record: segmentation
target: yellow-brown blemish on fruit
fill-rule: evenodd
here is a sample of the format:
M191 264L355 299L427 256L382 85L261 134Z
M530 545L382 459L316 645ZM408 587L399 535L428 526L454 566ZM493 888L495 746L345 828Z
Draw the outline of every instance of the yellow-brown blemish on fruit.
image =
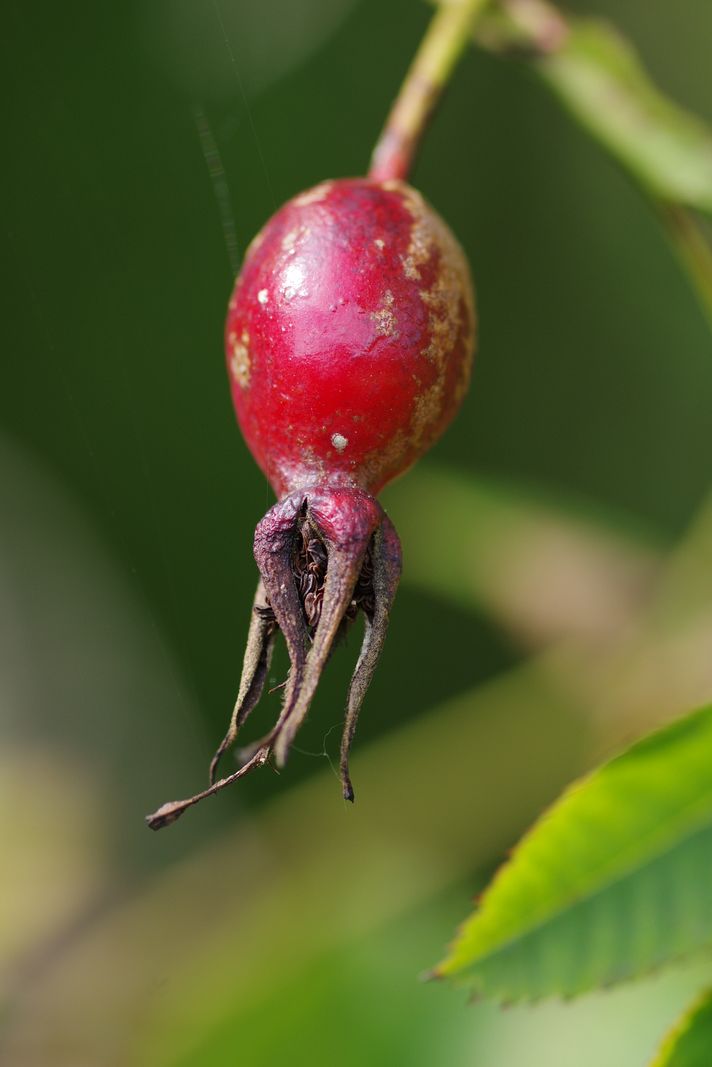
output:
M257 251L264 239L264 230L260 230L255 236L249 244L246 251L246 257Z
M293 254L297 242L308 236L310 230L308 226L299 225L292 229L283 237L281 245L283 251L289 254Z
M382 306L376 311L371 313L371 318L374 322L376 326L376 333L380 336L393 337L397 336L397 321L394 309L395 300L391 290L386 290L383 296Z
M359 466L361 483L367 486L378 484L384 474L390 477L393 470L403 471L413 464L424 448L428 447L439 435L442 428L441 423L445 398L445 378L444 374L415 398L408 430L399 429L392 436L364 456Z
M443 410L445 390L445 375L440 373L434 383L416 396L410 426L409 439L413 446L419 450L429 444L438 430Z
M408 441L403 430L398 429L392 437L367 453L359 464L361 484L367 487L377 484L381 481L384 471L389 477L391 471L402 468L405 460L409 466L415 459L415 453L409 463L405 458L408 452Z
M379 183L385 191L402 192L410 188L400 179L388 179Z
M410 281L421 281L421 267L437 252L443 240L452 239L439 217L416 190L398 179L390 179L380 184L385 190L399 194L402 203L412 218L409 239L409 243L405 256L401 257L404 276Z
M249 349L249 334L247 330L243 330L239 338L236 332L230 332L228 336L228 343L230 347L230 356L229 365L233 378L242 389L247 389L250 383L251 365L251 359Z
M400 190L401 199L412 220L407 251L402 259L404 274L408 280L419 281L422 277L420 268L429 261L431 257L437 253L444 228L439 218L426 203L419 193L407 186L403 186Z
M299 461L295 462L282 457L277 465L282 484L286 488L287 484L291 489L313 488L315 484L328 483L333 486L338 484L346 486L363 485L364 480L360 472L358 477L354 476L355 461L342 455L337 469L331 460L316 452L313 446L307 444L303 447Z
M439 365L453 352L461 326L459 312L457 306L453 308L445 293L436 285L430 290L421 292L421 298L430 309L429 320L429 329L430 339L428 344L421 353L429 362Z
M293 202L296 205L301 207L322 201L327 197L333 186L333 181L325 181L295 198Z
M443 419L447 420L446 408L456 409L468 386L474 347L474 304L468 265L463 251L447 226L416 191L406 186L400 188L400 195L413 220L407 254L404 260L404 272L408 269L420 279L423 273L421 268L429 264L428 275L435 276L429 287L420 290L420 297L428 310L428 339L420 354L435 368L435 381L416 397L408 434L408 443L418 450L428 447L441 432ZM455 372L457 381L447 384Z
M408 280L415 281L420 280L421 276L420 272L417 267L414 255L410 254L402 258L403 270L404 275Z
M450 357L464 339L464 351L460 353L469 380L469 369L474 347L474 317L473 298L468 267L463 251L450 232L437 216L433 216L431 226L432 251L437 255L437 267L435 279L431 287L420 291L420 297L429 310L429 343L421 352L425 358L439 366Z

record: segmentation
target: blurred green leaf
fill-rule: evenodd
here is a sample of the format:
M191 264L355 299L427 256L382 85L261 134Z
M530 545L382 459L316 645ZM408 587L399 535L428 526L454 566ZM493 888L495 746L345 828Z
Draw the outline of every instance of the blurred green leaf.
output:
M467 477L428 461L387 490L386 503L407 549L404 580L466 609L485 612L530 647L563 638L601 636L627 620L647 596L660 567L660 550L646 530L603 508L586 507L568 493L549 493L504 479ZM447 551L439 550L446 531Z
M658 1054L650 1067L708 1067L712 1054L712 991L707 991L678 1022L668 1035Z
M569 996L636 976L709 942L712 935L712 898L708 889L712 875L712 709L710 705L651 735L570 788L525 837L485 893L480 907L463 927L438 974L463 977L476 992L504 1001L534 999L554 994Z
M537 70L574 117L611 151L654 196L712 214L712 136L706 126L667 98L654 86L633 49L613 28L601 22L580 20L573 23L563 47L536 61Z
M712 250L691 209L712 214L712 133L703 122L667 98L652 82L633 48L614 28L596 19L568 19L546 0L502 0L477 27L476 39L481 45L494 51L529 54L533 67L578 123L613 155L655 203L669 240L698 295L703 310L712 325Z
M67 1063L105 1064L104 1048L111 1047L116 1062L174 1065L240 1012L249 1013L318 957L354 944L470 876L472 871L501 853L502 842L516 837L532 815L554 797L574 766L584 766L589 731L570 694L559 694L549 675L533 662L456 699L355 753L356 806L340 802L338 780L328 767L292 789L274 787L274 799L253 816L245 815L182 861L168 866L94 921L89 920L45 965L14 1010L0 1058L15 1063L30 1037L39 1062L56 1062L57 1034L61 1034ZM439 934L405 973L413 986L448 926L444 920ZM209 814L196 811L192 820L199 827L208 825ZM472 833L473 812L480 813L477 834Z
M530 53L533 67L575 119L616 157L655 198L712 214L712 133L703 122L666 97L653 83L633 48L613 26L597 19L567 18L546 0L505 0L476 28L477 43L498 52Z

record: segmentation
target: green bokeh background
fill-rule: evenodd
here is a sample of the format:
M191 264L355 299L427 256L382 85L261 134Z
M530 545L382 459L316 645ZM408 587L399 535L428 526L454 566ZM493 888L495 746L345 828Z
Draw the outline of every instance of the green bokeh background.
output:
M13 1064L150 1064L397 1063L505 1067L517 1063L639 1065L697 977L688 973L579 1007L497 1015L485 1006L469 1009L455 991L416 984L417 972L433 963L467 909L469 895L550 795L588 761L576 732L542 725L542 749L560 746L560 764L485 850L412 900L387 908L376 926L305 957L286 946L251 1000L230 996L230 968L224 967L222 1017L197 1023L177 1052L170 1012L135 1014L127 977L107 948L93 957L106 1000L118 1005L104 1041L78 1010L91 974L71 969L74 948L159 880L150 908L171 912L171 879L210 842L219 883L221 844L237 826L260 838L262 812L322 776L341 819L339 792L321 753L338 748L338 722L355 643L331 667L293 759L280 778L264 771L159 836L147 834L141 816L165 799L197 789L234 698L255 572L250 550L253 527L272 499L234 424L223 363L221 326L232 279L223 222L196 128L195 107L201 108L220 149L240 251L281 201L326 177L363 173L380 126L431 12L416 0L218 0L147 0L118 4L11 2L0 47L10 86L0 193L6 239L0 439L5 573L3 729L7 735L8 848L19 850L8 894L8 973L4 1020ZM493 481L572 501L577 513L616 514L648 544L672 545L689 524L710 487L712 346L708 327L649 207L620 171L574 126L524 67L472 51L461 64L425 143L413 180L456 231L473 264L482 326L472 389L457 421L425 464L469 482ZM456 694L496 680L524 658L522 643L480 604L470 609L409 578L407 570L383 664L363 714L357 746L376 746ZM712 121L708 54L712 9L700 0L670 5L592 0L573 9L610 15L639 47L658 84L695 112ZM265 879L275 909L299 925L302 903L279 868ZM488 804L497 809L512 789L505 750L497 750ZM445 514L430 549L447 561L455 512ZM435 767L427 784L438 819L447 824ZM48 756L35 778L22 772L26 753ZM292 828L295 853L317 832L303 823ZM61 867L68 900L55 914L54 881ZM147 946L160 977L164 946L159 937ZM489 811L471 810L471 836L476 839ZM265 723L276 713L276 695L261 714ZM58 987L73 1006L55 1010ZM204 904L195 893L196 925Z

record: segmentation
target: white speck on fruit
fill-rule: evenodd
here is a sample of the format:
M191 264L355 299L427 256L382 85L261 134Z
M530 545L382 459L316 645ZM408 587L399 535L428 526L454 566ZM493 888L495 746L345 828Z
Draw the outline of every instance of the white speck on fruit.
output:
M340 453L344 451L348 444L348 438L339 433L334 433L331 438L331 442L334 448Z
M258 302L262 305L267 304L269 297L267 289L261 289L257 295Z
M385 246L385 243L383 239L378 238L373 241L375 245L379 250L383 250Z
M284 272L283 279L282 291L284 298L288 301L293 299L296 295L303 296L308 295L308 291L303 284L305 280L305 273L303 264L298 260L289 263Z

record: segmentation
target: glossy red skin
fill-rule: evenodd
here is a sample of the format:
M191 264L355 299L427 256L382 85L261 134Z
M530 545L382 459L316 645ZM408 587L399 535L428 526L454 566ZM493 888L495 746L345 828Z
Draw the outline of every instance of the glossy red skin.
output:
M440 435L455 414L467 387L474 344L474 319L472 289L465 257L446 225L414 190L398 180L379 183L362 178L327 182L291 200L272 217L250 247L230 301L226 330L228 368L237 418L252 453L280 498L291 491L319 484L355 486L376 494L385 483L411 465Z

